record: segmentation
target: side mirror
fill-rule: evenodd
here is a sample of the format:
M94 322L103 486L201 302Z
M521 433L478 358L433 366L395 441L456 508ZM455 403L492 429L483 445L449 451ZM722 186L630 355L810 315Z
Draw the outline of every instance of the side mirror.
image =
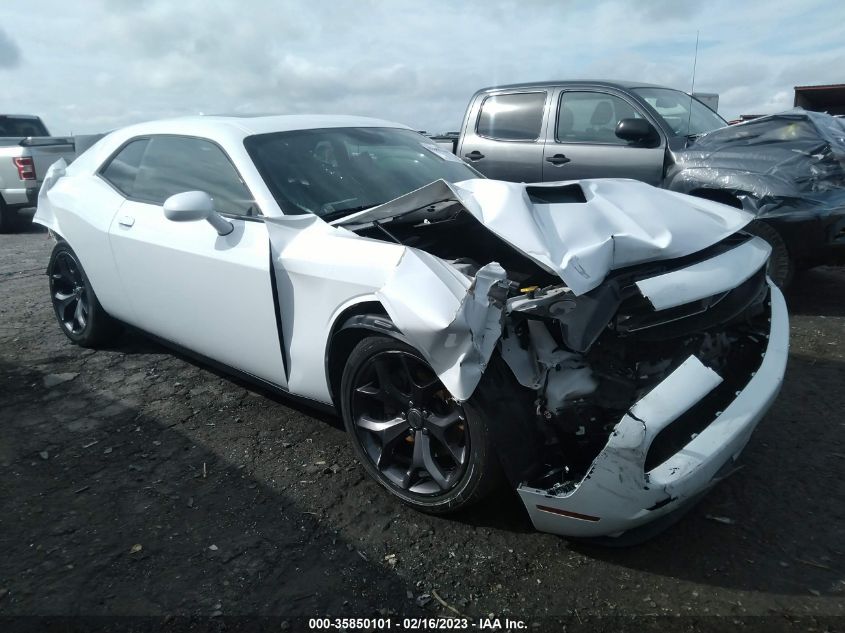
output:
M659 141L659 134L652 124L641 118L626 118L620 120L617 124L615 131L615 135L619 138L628 142L638 144L651 145Z
M201 191L189 191L170 196L164 203L163 208L166 219L176 222L185 222L203 220L208 221L222 237L232 232L234 228L233 224L222 217L214 210L212 198L205 192Z

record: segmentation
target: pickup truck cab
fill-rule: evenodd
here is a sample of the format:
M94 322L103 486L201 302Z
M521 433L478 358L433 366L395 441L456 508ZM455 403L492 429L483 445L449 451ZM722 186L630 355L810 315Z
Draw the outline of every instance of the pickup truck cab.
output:
M839 158L845 150L841 121L827 115L798 109L729 127L718 114L689 94L665 87L641 83L584 80L528 83L485 88L472 95L453 152L488 178L528 183L603 178L626 178L733 206L754 213L755 219L745 229L765 239L773 247L768 273L780 287L788 286L796 269L845 262L845 164ZM452 137L446 136L434 139L444 144Z
M20 209L35 206L42 180L49 167L60 158L65 158L69 163L75 155L73 139L61 137L51 137L40 118L32 115L10 115L0 114L0 232L8 232L17 225L18 213Z
M510 85L484 89L475 93L466 112L456 153L487 177L514 181L533 182L605 177L632 178L660 187L665 175L667 150L682 149L689 135L698 135L727 125L726 121L706 106L683 92L650 84L598 81L565 81ZM629 138L620 138L616 133L620 122L629 129Z

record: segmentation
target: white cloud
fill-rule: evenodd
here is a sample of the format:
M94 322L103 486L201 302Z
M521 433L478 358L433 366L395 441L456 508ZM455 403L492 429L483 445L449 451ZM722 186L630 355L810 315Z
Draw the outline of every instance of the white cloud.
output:
M839 0L729 2L604 0L600 2L559 2L500 0L453 2L445 0L249 0L209 3L201 0L77 3L43 0L22 12L9 3L0 4L0 81L4 89L4 109L40 113L56 133L101 131L143 119L197 112L329 112L372 115L404 122L416 128L440 131L458 128L469 96L480 87L507 82L585 77L631 79L689 89L697 30L701 36L695 89L722 94L720 112L729 117L790 107L793 85L843 81L837 70L845 67L845 45L841 38L845 7Z

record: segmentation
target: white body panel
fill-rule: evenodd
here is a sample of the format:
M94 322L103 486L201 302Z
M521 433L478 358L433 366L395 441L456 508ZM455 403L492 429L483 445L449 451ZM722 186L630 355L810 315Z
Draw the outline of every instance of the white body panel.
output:
M269 269L270 265L269 242L265 225L262 221L233 220L234 231L222 237L206 222L172 222L166 219L160 206L127 200L122 204L111 226L111 243L114 259L124 290L123 302L128 308L127 322L165 339L232 367L281 386L287 384L278 336Z
M63 160L51 167L40 194L36 222L42 224L67 240L73 247L79 257L100 301L117 319L128 319L132 317L124 298L125 293L114 262L109 236L109 230L113 219L125 199L100 178L94 175L84 174L76 178L62 178L58 176L62 171ZM48 190L51 197L47 201Z
M542 267L560 277L574 293L580 295L597 287L610 271L651 261L677 258L694 253L738 231L752 219L752 214L724 205L656 188L638 181L623 179L605 179L532 184L514 183L483 179L472 179L452 185L441 180L439 188L430 185L434 195L449 196L458 201L489 230ZM573 185L580 186L586 200L582 202L540 203L531 201L529 191L551 191ZM379 219L401 216L406 210L395 211L395 202L388 203L338 220L337 225L359 225Z
M667 309L727 291L746 281L767 262L771 251L770 245L761 238L757 237L748 241L737 247L715 257L682 269L640 281L636 284L643 295L649 300L656 310Z

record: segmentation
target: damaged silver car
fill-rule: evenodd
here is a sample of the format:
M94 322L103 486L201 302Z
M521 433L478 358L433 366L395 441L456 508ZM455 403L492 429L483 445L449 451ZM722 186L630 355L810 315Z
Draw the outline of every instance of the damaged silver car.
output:
M392 494L423 512L448 512L463 508L508 484L518 491L536 528L566 536L619 538L675 516L727 474L780 388L787 358L788 324L783 297L765 276L769 245L741 231L752 217L742 210L625 180L589 180L525 185L488 180L428 139L395 123L354 117L287 116L283 117L196 117L136 125L107 135L70 165L55 164L44 183L35 220L49 227L58 240L48 267L53 304L61 328L74 343L93 347L112 338L122 322L262 386L333 408L341 413L354 448L366 471Z

